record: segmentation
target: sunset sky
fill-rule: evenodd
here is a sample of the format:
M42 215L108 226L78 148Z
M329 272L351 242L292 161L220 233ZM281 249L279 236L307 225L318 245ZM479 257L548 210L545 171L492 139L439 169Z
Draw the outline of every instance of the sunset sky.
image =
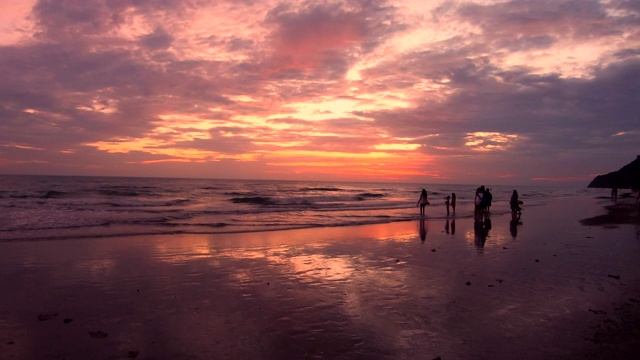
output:
M596 175L619 169L640 155L640 0L393 1L149 0L7 0L0 3L0 173L315 180L386 181L480 184L587 184Z

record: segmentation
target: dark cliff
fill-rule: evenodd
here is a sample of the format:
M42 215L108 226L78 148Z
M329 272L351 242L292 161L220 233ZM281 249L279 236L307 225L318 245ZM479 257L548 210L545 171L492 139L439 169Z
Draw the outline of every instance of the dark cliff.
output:
M588 186L590 188L618 188L622 189L629 188L633 188L637 189L640 188L640 156L639 154L635 160L616 171L608 173L604 175L599 175L594 178Z

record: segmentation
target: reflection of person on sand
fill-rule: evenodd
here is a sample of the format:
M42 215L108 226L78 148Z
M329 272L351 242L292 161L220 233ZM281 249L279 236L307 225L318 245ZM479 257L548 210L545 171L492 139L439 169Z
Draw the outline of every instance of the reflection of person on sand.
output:
M479 249L483 248L487 238L492 225L490 219L487 218L485 221L479 220L474 221L474 242L475 246Z
M447 219L445 225L445 233L448 234L450 233L450 226L449 219Z
M420 219L419 230L419 235L421 239L421 241L425 241L426 240L427 230L424 217Z
M451 234L454 235L455 233L455 219L452 219L451 224Z
M425 206L429 204L427 196L427 191L424 189L422 189L420 197L416 205L420 207L420 212L421 216L423 216L425 212Z
M516 236L517 238L518 226L523 224L522 223L520 220L520 216L514 216L510 222L510 231L511 235L515 240Z

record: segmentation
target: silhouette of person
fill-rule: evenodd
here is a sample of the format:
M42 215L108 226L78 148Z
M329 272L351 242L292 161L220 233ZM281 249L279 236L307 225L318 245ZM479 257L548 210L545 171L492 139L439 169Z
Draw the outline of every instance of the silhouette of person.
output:
M452 193L451 198L451 206L453 215L455 215L456 203L456 194L454 193Z
M510 201L510 205L511 209L512 217L514 217L521 214L521 210L520 205L523 202L519 200L519 196L517 191L514 188Z
M451 234L454 235L455 233L456 226L455 225L455 219L452 219L451 224Z
M426 219L422 218L420 219L419 228L419 235L421 239L423 242L426 240L427 230L425 220Z
M450 204L450 196L447 196L445 201L447 213L447 216L451 215L450 214L450 208L449 210Z
M613 199L617 199L617 188L615 187L614 186L611 190L611 198Z
M483 195L483 199L485 210L487 213L490 212L490 208L492 203L492 193L491 193L489 188L487 188L484 193Z
M475 220L482 220L484 210L483 206L484 204L483 200L484 192L484 186L482 186L476 189L476 190L474 202L474 210Z
M423 216L424 216L425 212L425 206L430 204L429 203L427 196L427 191L424 189L422 189L420 197L416 205L420 207L420 215Z

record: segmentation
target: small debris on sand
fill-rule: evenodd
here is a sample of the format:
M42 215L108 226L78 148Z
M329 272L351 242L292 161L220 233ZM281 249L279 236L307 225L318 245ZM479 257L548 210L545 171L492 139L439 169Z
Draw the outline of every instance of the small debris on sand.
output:
M38 320L40 321L44 321L52 319L58 316L58 313L54 313L52 314L42 314L38 315Z
M74 320L70 318L67 318L63 319L63 321L66 325L67 324L73 321Z
M465 284L468 286L472 285L471 284L470 280L469 282L468 280Z
M620 276L618 275L613 275L609 274L608 277L616 279L620 279Z

